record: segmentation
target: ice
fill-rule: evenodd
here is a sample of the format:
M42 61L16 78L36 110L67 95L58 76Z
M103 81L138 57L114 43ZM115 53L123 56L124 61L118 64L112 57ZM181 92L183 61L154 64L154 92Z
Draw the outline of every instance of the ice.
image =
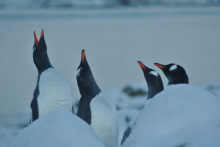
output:
M178 85L170 86L160 93L153 98L140 113L137 117L136 122L129 137L127 139L124 144L124 147L131 146L141 142L144 140L149 140L154 139L158 137L165 136L179 130L184 127L194 124L198 124L203 123L211 127L216 127L216 128L220 126L220 113L216 113L220 108L220 98L213 95L206 91L191 85L183 84ZM197 132L200 130L198 128ZM205 132L209 130L207 129Z
M47 115L41 117L26 128L17 136L9 146L12 147L37 147L41 146L50 147L72 146L87 147L104 147L100 141L99 141L92 128L85 122L79 118L75 115L63 109L58 109L53 111Z

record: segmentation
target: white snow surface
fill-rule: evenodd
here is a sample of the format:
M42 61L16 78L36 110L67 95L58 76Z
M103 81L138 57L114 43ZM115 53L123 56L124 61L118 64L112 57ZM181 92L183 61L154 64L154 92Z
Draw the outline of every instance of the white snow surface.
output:
M145 140L144 140L141 142L134 145L129 145L125 147L215 147L220 146L220 138L219 140L220 132L220 127L213 126L205 124L201 124L197 123L198 124L192 124L188 126L184 127L180 129L175 132L167 134L168 135L160 136L151 139Z
M90 106L91 110L91 115L92 119L91 121L91 125L95 132L98 137L106 147L117 147L118 143L119 128L117 112L116 108L112 101L101 92L101 93L91 100Z
M220 113L218 113L220 109L220 98L213 95L206 91L191 85L184 84L180 84L167 87L166 89L154 97L139 114L136 119L136 122L129 137L127 139L123 145L125 147L136 146L136 144L140 144L144 141L153 140L158 137L161 137L171 134L171 137L175 135L175 130L177 134L181 134L179 137L180 139L182 134L180 129L186 127L186 131L184 128L183 132L190 134L189 130L193 130L191 124L203 124L211 127L208 127L201 130L199 134L200 127L194 127L194 129L198 131L193 134L198 135L202 133L202 132L206 132L206 134L212 134L211 132L216 129L208 129L211 128L216 128L220 126ZM193 140L199 140L196 136L195 138L190 138ZM172 140L174 139L169 139L170 142L176 142ZM219 134L220 132L216 131L212 133L216 133ZM190 126L188 129L186 126ZM216 141L214 137L213 141ZM158 143L155 140L154 143ZM177 131L180 130L180 132Z
M74 146L81 147L104 147L102 143L99 141L92 128L85 122L79 118L75 115L69 112L64 109L57 109L35 121L21 132L9 146L12 147L70 147Z
M43 115L47 114L51 111L56 109L57 108L63 108L71 112L72 111L72 107L73 99L72 101L71 91L68 83L61 73L55 69L54 68L50 68L46 70L41 74L39 82L39 91L40 93L37 100L38 101L38 105L39 117Z
M119 125L119 133L118 146L122 145L121 144L121 141L123 137L123 135L125 131L129 125L129 123L132 119L133 121L139 113L140 111L133 109L125 109L118 111Z

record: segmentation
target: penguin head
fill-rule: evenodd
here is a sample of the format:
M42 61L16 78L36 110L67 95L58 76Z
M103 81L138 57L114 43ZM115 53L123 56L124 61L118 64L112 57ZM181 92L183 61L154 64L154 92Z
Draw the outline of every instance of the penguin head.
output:
M47 54L47 48L46 43L44 37L44 32L42 29L41 35L39 41L38 40L35 31L34 34L34 45L32 51L33 49L33 60L39 72L41 72L50 67L52 67L52 65L50 63L49 58Z
M81 61L79 67L77 68L77 72L76 76L79 89L79 90L81 94L81 96L90 96L92 97L96 95L101 91L96 82L94 78L91 70L86 58L85 51L86 50L82 50L81 57Z
M148 99L153 97L158 93L162 91L164 89L161 77L160 77L159 73L158 73L154 70L149 68L142 63L143 62L138 61L138 63L140 66L144 74L146 82L147 82L148 88Z
M169 82L168 81L168 85L175 84L188 84L189 82L188 77L185 70L182 66L172 63L170 64L164 65L157 63L154 64L161 69L167 78Z

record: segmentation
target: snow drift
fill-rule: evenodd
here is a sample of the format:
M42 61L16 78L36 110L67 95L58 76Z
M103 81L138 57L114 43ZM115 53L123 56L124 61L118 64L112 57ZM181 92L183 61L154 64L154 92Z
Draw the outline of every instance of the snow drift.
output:
M220 112L219 114L220 106L220 99L206 91L201 89L194 86L183 84L168 87L163 91L157 95L149 102L147 104L137 117L136 121L132 127L131 125L132 131L130 135L125 142L123 146L128 147L143 143L143 141L147 142L150 140L154 140L154 143L149 146L154 146L154 144L158 144L158 139L163 136L171 142L175 142L175 139L171 139L178 134L180 138L184 137L184 133L192 136L189 139L198 141L198 135L203 134L212 134L212 130L217 130L213 134L213 136L220 133L219 131L220 121ZM209 127L196 127L196 124L201 124ZM163 146L163 143L157 146ZM195 127L191 127L193 123ZM183 129L181 134L180 131L181 129ZM169 139L169 134L171 136ZM185 126L186 130L184 128Z
M73 146L84 147L104 147L100 141L99 141L92 128L82 120L75 115L63 109L58 109L53 111L47 115L41 117L26 128L20 133L10 145L10 147L45 147L69 147Z

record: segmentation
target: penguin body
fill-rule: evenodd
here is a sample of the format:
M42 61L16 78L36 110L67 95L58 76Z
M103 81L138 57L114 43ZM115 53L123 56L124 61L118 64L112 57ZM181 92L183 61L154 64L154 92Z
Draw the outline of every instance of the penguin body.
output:
M87 62L85 55L85 51L83 49L82 54L82 59L77 71L77 82L78 84L81 97L79 104L77 115L82 119L92 126L92 127L100 141L107 147L117 147L118 145L118 125L117 111L115 106L112 101L103 94L95 81L90 68Z
M47 54L47 49L46 44L44 38L44 32L42 31L40 40L38 41L36 37L36 34L34 32L35 40L35 44L33 48L33 56L34 62L38 70L38 76L37 85L34 92L33 97L33 99L31 103L32 115L31 122L57 108L63 108L69 111L72 111L72 100L70 88L68 83L61 73L52 67Z
M146 106L153 97L159 93L164 89L162 80L159 74L155 71L149 68L142 63L143 62L138 61L138 63L140 66L144 74L144 76L148 86L148 94L147 101L145 105L145 108ZM125 141L128 137L129 137L132 132L132 130L134 126L136 123L136 118L135 118L129 123L129 127L125 130L123 137L121 141L121 146Z

